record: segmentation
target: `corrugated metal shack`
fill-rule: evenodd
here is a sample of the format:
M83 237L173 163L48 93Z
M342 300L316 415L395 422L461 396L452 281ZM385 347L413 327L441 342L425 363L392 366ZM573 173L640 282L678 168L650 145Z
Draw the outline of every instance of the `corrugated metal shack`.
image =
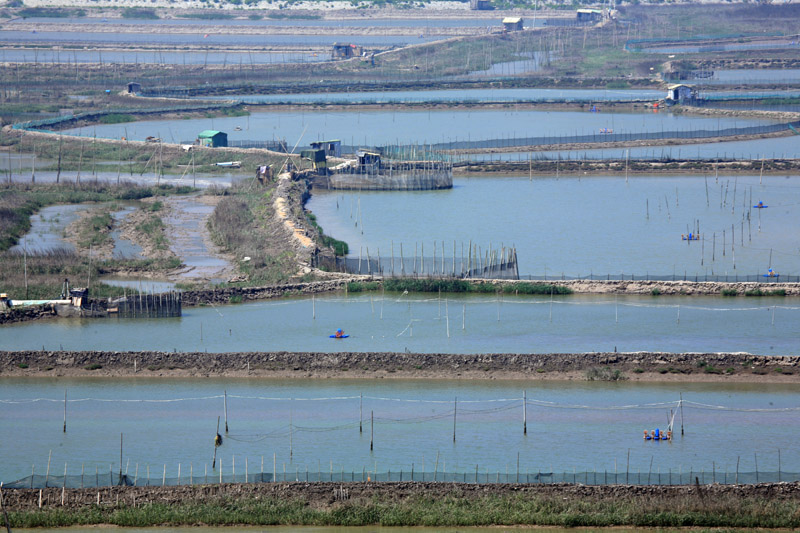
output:
M215 130L206 130L197 135L200 146L213 147L227 147L228 143L227 138L227 134L223 132Z

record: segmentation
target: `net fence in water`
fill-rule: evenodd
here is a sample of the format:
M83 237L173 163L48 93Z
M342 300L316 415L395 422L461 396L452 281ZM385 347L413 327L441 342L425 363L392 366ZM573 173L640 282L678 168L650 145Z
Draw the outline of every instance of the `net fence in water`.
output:
M181 476L152 475L148 477L111 470L86 473L82 475L50 476L38 474L25 477L16 481L3 484L3 488L15 489L66 488L72 489L117 486L170 486L230 483L317 482L431 482L497 484L555 484L564 483L590 485L656 485L660 486L702 484L746 484L791 482L800 481L800 472L743 472L710 470L693 471L677 470L650 472L618 472L602 470L563 472L535 471L474 471L455 472L406 470L378 472L348 470L325 471L294 468L290 471L239 473L231 471L220 473L220 469L196 471L186 468Z

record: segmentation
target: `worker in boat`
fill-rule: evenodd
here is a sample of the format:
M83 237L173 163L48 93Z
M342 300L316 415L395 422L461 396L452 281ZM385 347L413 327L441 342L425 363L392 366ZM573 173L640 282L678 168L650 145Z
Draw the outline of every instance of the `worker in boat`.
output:
M648 430L645 429L643 439L645 440L649 440L650 438L648 434Z
M673 431L669 430L667 432L667 440L670 441L671 441L672 437L672 432Z
M651 435L650 433L651 439L655 439L655 430L651 430Z
M344 333L343 329L339 328L336 332L334 336L336 338L343 338L344 334Z

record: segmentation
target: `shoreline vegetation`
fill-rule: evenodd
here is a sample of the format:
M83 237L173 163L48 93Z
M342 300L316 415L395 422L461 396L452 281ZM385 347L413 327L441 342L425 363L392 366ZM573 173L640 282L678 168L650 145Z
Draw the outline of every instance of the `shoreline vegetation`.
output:
M800 355L754 355L742 352L732 353L597 352L583 353L468 354L371 352L224 352L220 353L140 351L136 352L20 350L1 352L0 376L18 378L85 377L102 378L198 378L217 377L232 378L329 379L411 379L434 380L450 379L469 380L696 382L779 383L800 384Z
M5 490L3 495L11 526L16 528L112 525L125 527L271 525L358 526L374 525L412 527L523 525L574 527L608 527L613 526L683 528L689 527L764 528L796 528L800 526L800 483L763 483L752 485L705 484L660 486L559 484L496 484L416 482L291 482L153 487L108 487L100 489L66 489L58 488Z

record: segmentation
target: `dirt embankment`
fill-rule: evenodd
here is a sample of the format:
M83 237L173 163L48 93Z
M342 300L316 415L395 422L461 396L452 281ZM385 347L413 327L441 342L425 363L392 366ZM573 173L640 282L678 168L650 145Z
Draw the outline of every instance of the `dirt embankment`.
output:
M106 487L99 489L65 489L62 503L62 488L48 488L41 491L34 489L7 490L3 492L4 504L11 511L36 511L41 500L41 509L63 508L75 510L99 505L104 506L128 505L136 507L153 503L171 504L202 503L237 500L274 499L285 501L302 501L316 509L331 509L345 505L343 499L355 504L375 501L402 502L411 500L450 497L460 498L468 502L491 497L511 496L580 499L589 502L641 501L648 502L654 498L662 499L668 509L670 500L683 503L689 498L759 498L788 501L800 499L800 483L765 483L750 485L641 486L627 485L533 484L490 484L418 482L362 482L336 483L279 482L275 483L206 485L187 485L168 487Z
M639 381L684 381L707 382L716 381L782 383L800 383L800 356L767 356L742 353L655 353L647 352L617 353L613 352L530 354L436 354L373 352L354 353L270 352L207 353L201 352L124 352L17 351L0 353L0 374L17 377L91 376L136 377L203 377L318 378L495 379L553 380L587 380L587 371L602 369L609 374L619 371L624 379Z
M626 166L628 175L675 174L711 174L716 173L722 175L748 174L753 175L763 173L768 175L783 174L795 174L800 172L800 160L790 159L749 160L735 161L673 160L668 161L624 160L547 160L535 160L529 161L465 162L454 165L454 175L466 175L478 173L510 173L524 175L578 175L585 176L608 175L621 176L626 173Z
M261 287L229 287L216 289L198 290L191 290L182 292L182 305L186 306L209 305L224 305L236 301L251 301L275 298L286 296L294 296L329 292L343 289L344 280L331 280L307 283L299 283Z

